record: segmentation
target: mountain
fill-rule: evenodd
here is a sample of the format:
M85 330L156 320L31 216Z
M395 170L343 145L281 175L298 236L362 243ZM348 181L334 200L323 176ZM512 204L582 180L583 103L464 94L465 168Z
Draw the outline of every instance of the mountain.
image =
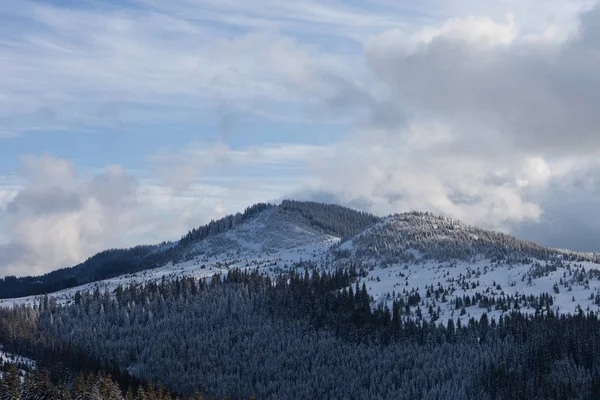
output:
M472 317L478 318L484 313L497 318L514 308L516 303L521 311L532 314L539 311L538 296L548 297L547 310L559 313L574 313L600 310L600 256L596 253L580 253L567 250L549 248L502 233L470 226L449 218L421 212L409 212L388 216L346 241L333 246L329 252L335 256L335 264L339 266L359 265L369 270L363 280L376 302L391 307L395 300L408 306L415 315L423 312L428 320L443 322L458 316L465 321Z
M279 205L257 204L240 213L226 217L190 231L180 241L102 252L74 267L53 272L40 277L5 278L0 284L0 304L31 303L37 294L49 292L59 301L70 302L77 291L114 290L120 286L189 277L202 278L226 274L233 268L251 269L272 277L293 271L317 268L324 271L352 267L361 270L360 284L365 283L375 304L391 305L400 299L416 315L422 313L421 306L428 312L426 319L443 322L460 314L466 319L486 313L497 317L508 311L509 305L530 297L549 296L554 311L573 313L580 309L598 308L600 301L600 259L599 254L574 252L549 248L502 233L477 228L452 219L427 213L413 212L392 215L382 218L336 205L286 200ZM522 305L526 312L535 312L536 305L525 300Z
M488 259L492 262L517 263L527 263L532 259L542 260L557 259L565 260L599 262L600 258L595 254L574 252L549 248L529 241L520 240L512 236L467 225L453 219L423 212L410 212L390 216L375 224L340 246L340 250L364 261L373 258L382 262L393 263L403 262L410 263L426 260L440 260L438 261Z
M326 245L332 240L354 235L381 219L373 215L339 206L312 202L302 202L285 200L279 205L260 203L247 208L244 212L228 216L191 230L178 241L166 242L156 245L142 245L127 249L110 249L99 253L73 267L60 269L37 277L20 277L8 276L0 280L0 298L11 298L49 293L123 275L159 268L167 264L179 264L196 258L200 255L223 255L244 252L252 254L274 252L279 250L297 248L308 245Z

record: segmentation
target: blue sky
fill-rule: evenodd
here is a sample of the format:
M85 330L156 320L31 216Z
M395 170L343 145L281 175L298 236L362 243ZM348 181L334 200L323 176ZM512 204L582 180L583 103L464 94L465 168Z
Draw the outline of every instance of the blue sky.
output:
M600 226L587 217L598 208L597 183L599 141L597 109L600 84L595 49L600 43L595 31L600 15L593 1L515 1L427 0L422 2L368 1L260 1L250 3L239 0L24 1L6 0L0 4L0 275L41 273L76 263L105 248L175 239L194 226L239 210L257 201L277 201L283 198L327 199L383 215L416 209L431 211L554 246L600 251L596 239Z

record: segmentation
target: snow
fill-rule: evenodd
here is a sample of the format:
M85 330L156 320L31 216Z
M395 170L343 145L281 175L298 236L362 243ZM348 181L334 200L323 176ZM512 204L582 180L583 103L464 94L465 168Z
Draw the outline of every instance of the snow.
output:
M198 279L209 278L217 274L225 274L232 268L249 269L256 269L265 274L273 275L288 270L292 265L302 261L311 261L318 262L323 260L331 246L339 242L338 238L325 235L316 235L311 233L313 240L303 240L303 244L294 247L278 249L260 249L260 244L249 242L245 243L237 237L237 243L243 243L245 250L221 252L213 255L207 255L208 251L199 253L189 260L174 264L170 262L159 268L128 274L75 287L48 294L60 304L68 304L74 301L75 292L91 292L98 288L102 293L106 290L112 293L118 286L141 285L151 282L159 282L163 279L171 280L176 278L191 277ZM41 296L29 296L20 298L8 299L0 299L0 307L11 307L17 305L33 305ZM293 243L287 238L286 242L290 247Z
M36 362L26 357L18 355L3 351L3 347L4 346L0 345L0 367L4 364L15 364L20 366L24 366L30 370L36 368ZM23 369L19 369L20 376L22 382L27 372ZM2 368L0 368L0 378L4 377L3 376Z
M375 268L369 272L367 277L360 280L360 286L364 281L368 291L375 299L376 304L382 303L392 307L392 293L402 294L405 289L408 293L413 289L418 290L422 301L420 305L423 315L427 317L429 304L433 303L434 297L426 298L426 286L433 285L434 289L439 285L451 292L447 297L446 302L436 301L435 304L441 308L440 317L436 322L446 324L449 317L455 320L459 317L464 325L472 317L479 319L484 312L496 319L504 313L500 310L481 308L477 305L466 307L467 314L460 316L460 310L455 310L455 299L464 295L474 296L478 293L486 296L500 298L505 296L550 294L553 299L552 311L563 314L572 314L578 312L578 306L585 312L589 310L596 312L600 311L600 307L589 297L600 293L600 280L590 280L588 284L574 282L564 275L570 265L572 269L580 268L600 270L600 265L589 262L579 262L565 263L565 267L531 280L530 285L526 277L532 266L528 264L504 265L495 265L489 260L481 260L473 263L467 262L443 263L431 261L415 264L395 264L385 268ZM470 286L465 290L456 282L458 277L466 277L465 282ZM535 310L528 308L520 308L521 312L533 314ZM554 284L559 284L560 293L554 293ZM478 282L479 284L475 289L470 287ZM560 285L561 277L566 284ZM501 289L497 289L499 284Z
M539 295L547 292L555 300L552 309L558 313L576 313L578 309L600 311L600 307L589 297L600 293L600 280L590 280L588 284L574 282L568 274L568 266L573 271L582 267L587 271L592 269L599 270L600 266L589 262L569 262L544 276L537 277L528 282L527 275L533 266L529 264L495 264L485 259L474 262L461 261L441 262L434 260L421 261L417 263L399 263L386 266L373 266L366 277L359 279L359 284L365 283L369 293L374 299L374 306L382 302L392 308L393 293L406 295L413 290L418 290L421 298L420 308L424 317L428 319L428 308L435 298L426 298L426 286L441 287L448 290L445 303L435 300L435 308L440 305L440 315L436 323L446 324L449 318L460 319L465 325L471 317L479 319L484 312L496 319L504 313L500 310L481 308L477 305L466 307L466 315L460 316L460 310L456 310L454 300L458 297L480 294L498 298L510 295ZM161 268L122 276L49 294L61 304L72 303L76 291L113 290L120 285L140 285L151 282L184 277L207 278L219 273L224 274L231 268L256 269L262 273L273 275L283 272L294 264L301 261L324 261L331 246L338 242L334 238L262 255L251 252L233 255L200 256L179 264L170 263ZM0 306L31 305L36 301L36 295L24 298L0 300ZM533 309L520 308L523 313L534 313ZM554 292L554 284L559 284L559 293ZM462 277L467 288L463 288L459 281ZM560 285L561 277L565 283Z

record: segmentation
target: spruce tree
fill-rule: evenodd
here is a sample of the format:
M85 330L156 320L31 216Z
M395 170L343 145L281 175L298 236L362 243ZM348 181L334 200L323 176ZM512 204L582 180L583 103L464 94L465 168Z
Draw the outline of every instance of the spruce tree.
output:
M8 369L5 373L3 378L0 382L0 400L19 400L21 396L21 388L19 372L18 368L13 364L11 364Z

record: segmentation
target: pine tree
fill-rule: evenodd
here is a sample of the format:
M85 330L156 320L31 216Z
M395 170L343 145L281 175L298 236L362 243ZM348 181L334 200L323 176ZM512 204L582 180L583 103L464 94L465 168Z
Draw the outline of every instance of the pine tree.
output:
M3 379L0 382L0 400L19 400L21 396L21 387L20 383L19 370L13 363L4 375Z
M156 391L152 383L148 383L146 389L145 394L146 392L146 399L149 400L158 400L157 398Z
M82 371L77 377L73 383L72 396L73 400L87 400L88 392L88 388L86 380Z
M60 400L72 400L71 391L70 393L69 387L66 383L62 383L64 384L61 384L58 390Z
M129 386L126 393L125 400L135 400L135 395L134 390L132 386Z
M39 393L37 393L38 387L38 381L36 371L26 375L24 379L23 389L21 399L24 400L37 400L37 397L39 397Z
M135 400L148 400L148 398L144 389L142 386L139 386L137 390Z

